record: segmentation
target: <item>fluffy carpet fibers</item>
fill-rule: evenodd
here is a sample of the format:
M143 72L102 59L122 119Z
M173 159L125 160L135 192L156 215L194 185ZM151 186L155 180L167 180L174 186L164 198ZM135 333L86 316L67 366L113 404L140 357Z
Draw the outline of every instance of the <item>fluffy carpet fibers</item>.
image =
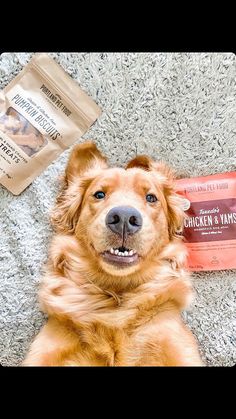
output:
M189 176L203 175L236 170L236 62L234 54L202 53L52 53L55 59L103 109L103 114L83 138L92 138L109 158L112 165L122 165L137 153L146 153L157 159L163 159L172 165L179 173ZM0 185L0 364L10 366L19 365L25 355L30 343L45 321L45 316L38 310L37 293L42 267L47 257L47 248L52 232L49 222L49 214L59 187L58 178L63 172L68 156L67 150L58 160L53 163L19 196L14 196ZM198 339L203 360L210 366L232 366L236 361L236 279L235 270L193 274L196 299L190 310L183 313L184 319ZM5 53L0 58L0 88L4 87L22 68L33 54Z

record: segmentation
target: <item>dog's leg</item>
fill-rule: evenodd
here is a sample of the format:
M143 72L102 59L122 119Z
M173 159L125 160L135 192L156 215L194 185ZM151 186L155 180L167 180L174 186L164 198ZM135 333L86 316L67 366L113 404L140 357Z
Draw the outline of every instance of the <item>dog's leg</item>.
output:
M75 354L79 352L79 343L75 336L70 333L66 328L59 324L54 320L49 320L48 322L42 329L32 344L28 353L25 360L23 361L22 366L59 366L68 365L68 359ZM80 363L78 357L78 364L77 362L74 364L79 365Z
M188 328L184 324L179 327L177 331L170 334L166 338L162 343L163 347L162 348L165 355L165 365L170 366L203 366L204 364L200 356L196 340Z
M140 349L139 356L135 356L134 365L145 366L202 366L204 365L200 357L196 340L191 332L183 322L181 319L167 318L166 319L164 314L162 320L160 315L157 323L153 322L150 326L145 328L140 334L136 336L136 341Z

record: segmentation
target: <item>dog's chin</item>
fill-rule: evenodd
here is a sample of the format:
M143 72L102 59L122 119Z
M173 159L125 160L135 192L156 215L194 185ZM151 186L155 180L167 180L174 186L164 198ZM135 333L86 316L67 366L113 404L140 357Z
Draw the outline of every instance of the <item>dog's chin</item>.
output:
M139 261L133 264L110 263L110 260L109 262L101 255L99 260L100 264L100 265L104 271L105 272L111 275L116 276L127 276L136 272L139 270L139 265L140 265Z

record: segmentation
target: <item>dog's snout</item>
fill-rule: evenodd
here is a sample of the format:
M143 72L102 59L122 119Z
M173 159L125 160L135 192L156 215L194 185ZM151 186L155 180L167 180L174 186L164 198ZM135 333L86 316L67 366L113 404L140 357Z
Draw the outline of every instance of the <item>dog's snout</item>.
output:
M118 235L123 236L128 233L129 235L134 234L140 230L142 226L142 217L139 211L133 207L123 206L118 206L120 207L115 207L110 210L107 215L105 220L107 227L111 229L115 233L120 234Z

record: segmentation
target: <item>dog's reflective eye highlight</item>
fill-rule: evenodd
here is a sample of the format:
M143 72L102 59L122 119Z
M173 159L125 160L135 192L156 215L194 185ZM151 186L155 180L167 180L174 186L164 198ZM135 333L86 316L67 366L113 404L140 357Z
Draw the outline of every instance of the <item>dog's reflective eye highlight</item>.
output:
M95 192L93 196L97 199L103 199L105 197L105 193L102 191L99 191Z
M157 201L157 197L153 194L147 194L146 197L146 201L152 203Z

